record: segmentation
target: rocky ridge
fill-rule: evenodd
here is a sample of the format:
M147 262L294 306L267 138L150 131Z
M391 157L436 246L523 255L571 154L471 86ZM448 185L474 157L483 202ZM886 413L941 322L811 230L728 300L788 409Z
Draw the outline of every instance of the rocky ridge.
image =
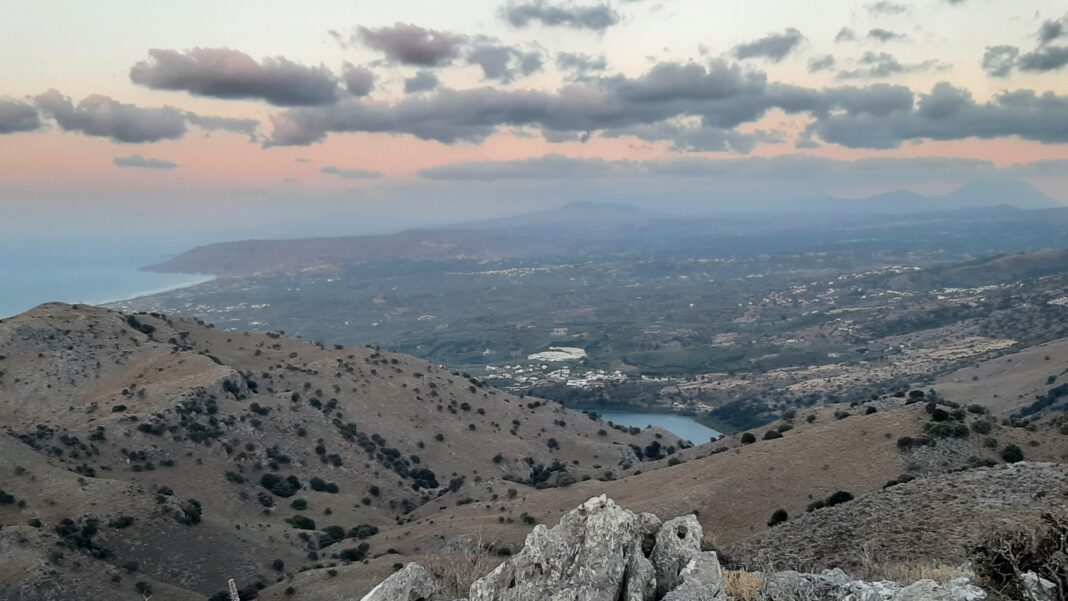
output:
M464 601L531 601L548 599L579 601L731 601L736 599L878 601L978 601L988 598L985 592L971 582L969 576L961 573L942 585L926 579L905 586L891 582L869 582L851 579L843 570L828 570L816 575L789 571L758 575L759 584L743 596L732 593L716 552L701 550L702 526L692 514L663 522L651 513L636 513L620 507L605 495L592 498L565 515L553 529L538 524L528 537L522 550L485 576L474 581ZM426 568L410 562L363 597L362 601L448 601L453 598Z

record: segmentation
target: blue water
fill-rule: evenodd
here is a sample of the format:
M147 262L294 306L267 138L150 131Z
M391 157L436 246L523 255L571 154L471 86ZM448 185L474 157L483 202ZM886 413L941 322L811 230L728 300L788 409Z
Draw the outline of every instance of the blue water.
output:
M172 289L207 281L211 277L186 274L161 274L138 271L139 267L160 261L187 248L181 243L170 244L146 240L122 241L53 239L49 240L0 240L0 317L7 317L27 310L43 302L58 301L73 303L98 304Z
M685 440L700 444L707 442L713 437L717 437L721 434L713 429L699 423L691 416L678 414L639 412L619 410L588 409L591 411L600 414L604 420L628 427L635 426L643 428L650 425L662 428Z

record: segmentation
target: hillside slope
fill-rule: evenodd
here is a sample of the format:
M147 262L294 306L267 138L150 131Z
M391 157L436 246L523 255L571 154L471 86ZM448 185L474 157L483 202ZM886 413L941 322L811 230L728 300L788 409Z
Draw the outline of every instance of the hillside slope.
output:
M274 560L293 570L367 541L372 553L385 551L371 532L408 520L408 514L450 490L460 493L484 479L508 479L531 485L600 476L608 468L620 473L641 465L630 445L646 446L658 438L672 448L680 444L662 431L624 432L553 403L511 396L430 363L369 348L327 348L282 335L223 332L196 322L149 315L127 316L100 309L52 304L0 322L0 487L19 503L0 506L0 524L7 527L41 521L35 539L64 538L74 553L102 549L109 566L121 566L135 560L140 577L204 594L223 588L228 577L270 582ZM71 574L77 562L55 558L39 569Z

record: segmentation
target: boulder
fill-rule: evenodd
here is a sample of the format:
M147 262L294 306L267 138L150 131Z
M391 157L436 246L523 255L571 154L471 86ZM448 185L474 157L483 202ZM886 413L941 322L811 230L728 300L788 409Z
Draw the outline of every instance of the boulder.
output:
M900 589L893 597L893 601L981 601L987 598L986 593L976 586L972 584L967 576L959 576L942 585L930 580L921 580Z
M971 582L968 576L961 575L942 585L930 580L921 580L904 587L894 582L853 580L839 568L816 574L808 574L788 571L769 574L765 576L765 586L768 598L772 600L805 598L824 599L837 599L843 601L983 601L987 595Z
M1055 601L1057 592L1057 584L1041 577L1033 571L1028 571L1021 576L1022 583L1024 591L1030 596L1029 598L1034 601Z
M694 555L679 574L680 584L663 597L663 601L727 601L728 597L725 588L723 572L715 552L705 552Z
M679 585L682 579L681 572L699 552L703 533L701 525L693 515L673 518L664 523L657 532L651 558L656 574L656 588L657 598L661 598Z
M431 575L420 565L416 563L410 563L379 584L360 600L363 601L437 601L440 588Z
M649 524L636 514L620 507L603 495L590 499L564 516L558 525L550 529L540 524L528 535L523 549L488 575L473 583L470 590L470 601L537 601L547 599L565 599L575 601L652 601L655 588L653 566L642 552L642 542Z

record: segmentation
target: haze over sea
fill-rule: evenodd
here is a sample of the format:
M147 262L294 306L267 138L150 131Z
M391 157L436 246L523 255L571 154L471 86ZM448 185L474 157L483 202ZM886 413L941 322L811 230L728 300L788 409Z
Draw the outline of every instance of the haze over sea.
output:
M43 302L55 301L96 304L182 287L209 280L210 276L186 274L162 274L139 271L140 267L156 262L188 248L188 242L135 240L109 241L64 238L60 239L0 239L0 317L8 317L27 310Z

